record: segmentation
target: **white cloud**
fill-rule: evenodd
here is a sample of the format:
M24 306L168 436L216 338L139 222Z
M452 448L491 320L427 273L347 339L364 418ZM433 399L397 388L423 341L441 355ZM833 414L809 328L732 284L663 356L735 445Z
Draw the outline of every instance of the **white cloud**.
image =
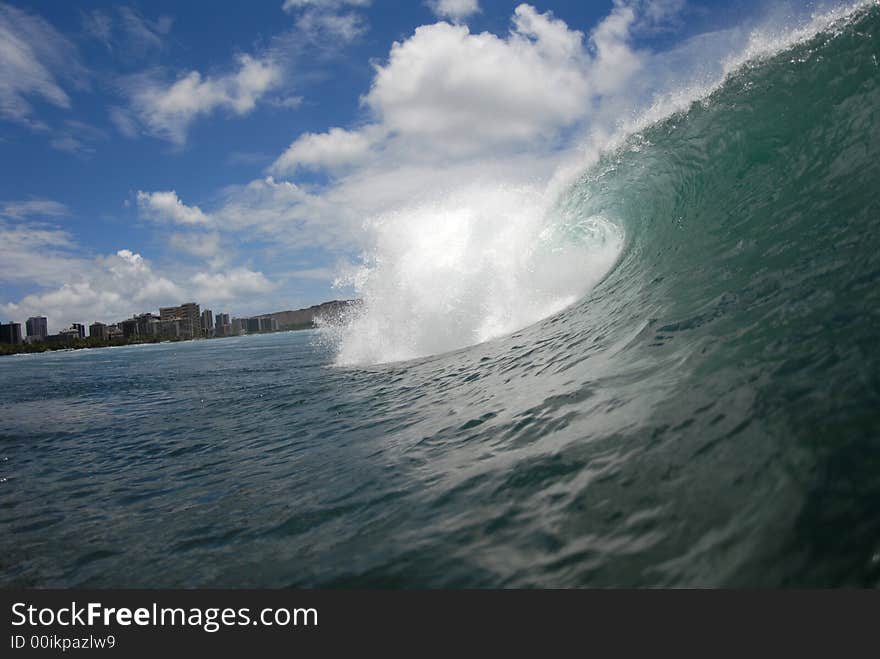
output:
M140 255L127 249L122 249L112 255L88 259L71 259L69 271L56 273L55 289L27 295L19 301L0 304L0 308L6 316L21 319L34 315L46 315L52 332L75 322L89 322L96 319L107 321L120 320L139 312L158 308L159 305L183 299L186 295L184 289L152 269L151 264Z
M433 13L440 18L447 18L456 22L460 22L469 16L480 11L478 0L429 0L427 4Z
M559 129L580 119L588 109L590 87L589 70L590 59L583 47L583 34L568 27L548 14L540 14L527 4L516 8L511 33L504 39L488 32L472 34L467 27L441 23L419 27L408 40L393 44L387 63L377 66L373 84L363 101L389 132L402 137L429 141L442 150L479 150L487 144L521 143L553 137Z
M310 11L303 14L297 21L297 28L314 41L330 38L338 39L344 42L352 41L364 33L368 29L362 16L352 12L336 14L317 11Z
M31 200L7 201L0 202L0 216L15 219L21 219L36 216L39 218L52 217L59 217L69 215L69 209L63 204L56 201L45 199L29 199Z
M370 5L370 0L286 0L282 6L283 11L293 14L297 14L296 27L301 36L316 44L326 44L327 39L333 39L335 48L340 42L349 43L367 31L367 22L363 15L348 8L363 8Z
M36 97L56 107L67 109L71 108L71 100L62 83L69 83L77 87L85 86L86 73L79 60L75 46L43 19L6 4L0 4L0 119L15 121L37 129L46 129L45 123L33 118L34 111L29 99Z
M38 224L8 223L0 220L0 281L9 282L35 283L39 285L53 284L63 278L68 271L73 271L79 262L71 253L75 246L69 233L59 229Z
M609 16L598 25L591 35L595 50L595 56L591 77L595 94L609 94L622 88L642 64L639 54L633 50L628 41L630 32L636 19L636 12L631 6L618 4Z
M228 271L209 273L198 273L193 278L196 297L209 303L226 302L248 296L268 293L274 289L275 285L266 278L262 272L252 271L245 268L236 268Z
M111 106L108 110L108 114L111 121L123 136L130 138L136 138L140 133L137 121L132 112L118 106Z
M641 7L643 15L639 22L639 29L662 29L670 21L674 21L678 18L686 3L686 0L650 0Z
M203 76L199 71L190 71L170 84L159 81L150 73L130 77L123 84L130 98L131 114L116 112L113 120L123 132L130 132L132 117L136 117L149 133L179 145L185 144L190 125L198 117L208 115L218 110L224 110L236 116L242 116L252 111L263 96L281 83L282 75L281 66L268 59L258 59L248 55L241 55L238 59L238 70L226 74L215 76Z
M210 227L216 232L234 234L239 242L258 242L268 240L273 244L295 249L315 247L330 248L350 248L355 244L360 204L347 204L343 199L348 193L343 191L339 196L314 194L304 187L288 181L276 181L272 176L261 179L256 179L245 185L229 186L223 193L217 206L207 213L198 207L185 204L174 191L138 192L136 196L142 217L158 223L169 223L193 227L198 226Z
M115 322L133 315L193 299L207 307L222 302L244 310L260 303L258 297L275 290L276 286L261 272L239 267L221 271L200 271L182 264L155 266L140 254L128 249L121 249L113 254L89 259L65 251L76 247L65 233L18 227L11 230L0 223L0 276L3 280L36 282L47 290L27 295L17 301L0 299L0 316L20 321L34 315L47 315L51 331L56 331L74 322Z
M209 233L174 233L169 236L169 242L172 247L180 251L186 252L204 258L216 258L220 253L220 235L216 232Z
M270 237L272 241L294 249L312 247L339 248L351 247L356 239L354 233L358 225L356 204L347 207L332 195L315 194L303 187L288 181L276 181L272 176L255 180L243 186L230 186L225 192L221 206L211 213L216 225L224 230L241 232L245 228L247 235L257 237Z
M324 134L305 133L292 143L284 153L272 165L271 170L276 173L294 173L298 167L310 169L326 168L333 169L360 161L367 155L374 139L365 131L350 131L339 128L333 128Z
M360 100L373 119L359 129L332 128L325 133L302 133L275 162L270 170L277 175L292 175L300 168L339 170L342 166L356 164L376 165L384 154L385 162L404 163L429 157L436 163L452 158L493 156L523 148L553 149L561 132L583 120L593 109L593 97L625 84L639 66L639 55L628 46L628 29L635 17L632 10L620 4L597 28L587 43L582 32L573 30L549 13L539 13L529 5L519 5L513 14L510 34L502 37L486 32L472 34L467 26L442 22L417 28L411 38L393 44L387 61L375 65L375 75L369 90Z
M136 192L138 205L146 217L155 221L163 221L187 225L207 224L211 219L197 206L187 206L180 199L174 190L169 191L159 191L151 193L140 191Z

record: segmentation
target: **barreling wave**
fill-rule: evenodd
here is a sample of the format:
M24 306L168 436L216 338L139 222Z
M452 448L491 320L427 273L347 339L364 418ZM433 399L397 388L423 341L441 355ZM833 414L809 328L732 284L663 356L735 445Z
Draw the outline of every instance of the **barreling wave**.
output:
M336 347L338 365L360 365L399 361L441 353L503 336L552 315L584 298L618 261L625 244L639 250L646 221L667 216L682 227L685 217L698 211L702 195L714 194L713 186L728 191L730 158L744 155L718 147L733 139L751 141L740 145L756 154L774 149L777 143L764 141L758 125L763 123L773 140L789 141L793 137L772 114L774 106L791 102L812 81L805 79L786 97L756 85L774 84L773 77L800 75L820 48L876 10L874 2L859 4L816 17L806 25L784 33L758 32L722 64L720 80L657 96L654 104L615 132L602 148L589 149L590 168L560 195L557 174L551 186L473 184L448 195L372 219L368 226L373 237L361 268L345 279L365 302L343 325L324 327L325 337ZM693 198L671 199L685 186L696 186ZM747 160L743 165L756 175L762 163ZM814 96L826 93L821 86L808 91ZM778 61L788 58L790 67L785 72ZM704 139L705 145L682 140ZM649 272L647 261L638 268Z
M493 546L504 546L504 561L482 554L478 568L490 576L464 583L568 585L875 584L880 576L880 477L877 468L880 428L880 231L880 7L872 2L768 46L756 47L715 84L621 139L552 201L519 190L447 222L392 220L377 259L360 274L367 312L344 331L338 362L356 364L423 356L421 360L369 373L419 393L408 407L414 426L388 440L415 465L429 464L438 472L422 497L474 505L455 535L462 551L431 554L437 572L481 548L481 529L494 528ZM421 532L445 537L442 512L413 517ZM432 232L455 231L454 250L421 250L438 236L420 233L428 225ZM495 337L491 341L443 355L429 355ZM409 319L395 315L394 305L414 311ZM449 410L449 424L439 422L436 410ZM511 286L506 292L493 288L495 277ZM425 268L426 256L445 266Z

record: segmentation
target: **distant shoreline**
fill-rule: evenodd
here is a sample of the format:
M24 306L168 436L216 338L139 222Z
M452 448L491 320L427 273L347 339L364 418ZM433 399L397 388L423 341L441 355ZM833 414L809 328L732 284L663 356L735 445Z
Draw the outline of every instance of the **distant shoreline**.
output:
M0 356L22 354L35 354L53 351L89 349L190 341L195 341L251 335L315 329L319 320L326 319L337 322L344 318L348 310L361 304L361 300L332 300L306 308L263 314L255 318L269 318L275 321L277 329L217 335L211 334L195 337L168 337L148 336L144 338L130 338L118 337L111 339L92 337L85 337L66 340L53 339L13 344L0 342Z
M0 343L0 357L24 354L42 354L48 352L95 349L144 345L153 345L173 343L184 343L202 341L209 341L246 336L264 335L317 329L316 325L289 327L282 330L251 333L236 335L173 339L153 339L132 341L124 339L106 340L94 339L90 337L62 343L34 342L36 343L8 344Z

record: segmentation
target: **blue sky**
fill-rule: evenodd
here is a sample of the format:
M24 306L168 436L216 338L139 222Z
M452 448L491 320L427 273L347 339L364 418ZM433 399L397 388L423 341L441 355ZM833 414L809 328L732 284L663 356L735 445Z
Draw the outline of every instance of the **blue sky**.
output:
M376 254L369 221L403 212L415 201L451 194L462 184L484 179L509 184L547 182L571 149L689 77L711 77L758 5L747 1L722 3L673 0L520 3L483 0L392 2L360 0L277 0L262 2L156 2L127 4L103 2L0 2L0 319L22 322L30 315L48 315L52 331L74 322L115 321L139 312L194 299L205 307L240 315L294 308L359 293L356 265Z

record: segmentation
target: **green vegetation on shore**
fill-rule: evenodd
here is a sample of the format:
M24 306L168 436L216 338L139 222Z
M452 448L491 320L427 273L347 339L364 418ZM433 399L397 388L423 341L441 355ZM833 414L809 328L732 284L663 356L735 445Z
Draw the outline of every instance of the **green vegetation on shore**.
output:
M121 346L148 343L159 343L161 338L133 341L122 338L112 339L101 339L89 337L67 341L42 341L30 343L12 344L0 343L0 355L39 353L58 350L81 349Z

